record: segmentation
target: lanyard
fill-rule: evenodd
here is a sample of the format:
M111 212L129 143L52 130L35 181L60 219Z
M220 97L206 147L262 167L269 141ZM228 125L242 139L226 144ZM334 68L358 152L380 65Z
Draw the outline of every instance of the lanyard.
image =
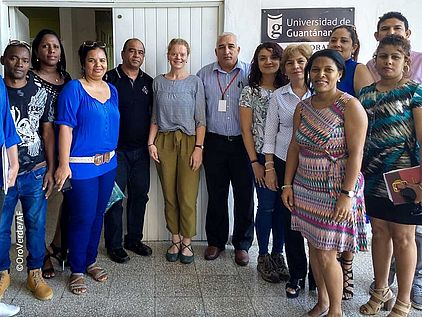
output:
M221 99L222 100L224 100L224 95L232 84L237 77L240 71L240 69L238 69L237 72L227 85L224 90L222 88L219 77L219 72L217 69L217 79L221 94L222 94Z

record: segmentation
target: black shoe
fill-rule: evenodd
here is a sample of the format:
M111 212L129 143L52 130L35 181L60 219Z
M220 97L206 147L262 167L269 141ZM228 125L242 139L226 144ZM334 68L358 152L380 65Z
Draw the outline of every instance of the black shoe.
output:
M148 256L152 255L152 249L147 245L139 241L140 242L138 242L134 244L126 244L125 243L124 248L133 252L139 255L144 256Z
M124 263L129 261L131 259L123 248L117 248L119 249L109 250L107 251L108 255L112 261L113 261L117 263Z

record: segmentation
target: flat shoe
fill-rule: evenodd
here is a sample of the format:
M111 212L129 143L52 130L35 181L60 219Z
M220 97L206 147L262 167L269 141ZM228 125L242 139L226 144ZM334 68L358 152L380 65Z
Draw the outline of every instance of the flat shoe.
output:
M194 253L191 244L187 245L186 246L183 242L181 243L182 247L179 255L180 261L181 263L185 264L189 264L193 262L194 260ZM193 254L189 256L182 253L184 249L187 249L191 251L192 253Z

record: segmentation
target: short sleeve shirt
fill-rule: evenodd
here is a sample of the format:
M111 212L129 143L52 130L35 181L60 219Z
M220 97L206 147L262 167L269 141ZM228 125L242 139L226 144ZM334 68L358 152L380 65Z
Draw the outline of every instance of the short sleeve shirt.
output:
M65 86L58 99L58 115L56 124L62 125L66 125L72 128L72 142L70 152L70 157L91 157L97 154L103 154L115 150L117 146L119 130L119 124L118 97L116 88L112 85L108 84L110 91L110 98L103 103L89 95L79 80L72 80ZM117 167L116 155L111 161L97 166L93 163L70 163L70 167L72 171L72 178L77 179L86 179L96 177L104 174Z
M265 125L269 103L269 101L272 95L273 91L268 89L265 89L261 87L255 88L247 86L242 90L239 103L241 107L246 107L252 109L252 133L254 140L255 145L255 149L257 153L262 153L262 149L264 144L264 139Z
M18 144L19 160L19 172L30 171L36 165L46 160L45 155L44 143L41 134L41 124L54 121L54 113L52 110L52 99L48 91L44 88L39 80L35 79L32 73L28 73L28 77L27 84L21 88L17 88L7 87L11 112L14 120L17 132L23 142Z

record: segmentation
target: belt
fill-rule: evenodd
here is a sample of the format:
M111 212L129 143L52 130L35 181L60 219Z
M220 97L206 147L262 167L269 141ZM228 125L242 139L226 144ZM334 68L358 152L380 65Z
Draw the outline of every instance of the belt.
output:
M218 134L210 132L208 132L207 131L206 136L212 138L219 139L231 142L236 141L241 141L242 139L242 135L229 136L223 135Z
M69 160L70 163L92 163L96 165L97 166L110 162L110 160L114 157L115 153L114 149L113 151L102 154L97 154L93 156L89 157L70 157Z
M37 164L29 171L23 171L17 174L17 176L21 176L27 173L38 170L39 169L47 166L46 160L42 162Z

